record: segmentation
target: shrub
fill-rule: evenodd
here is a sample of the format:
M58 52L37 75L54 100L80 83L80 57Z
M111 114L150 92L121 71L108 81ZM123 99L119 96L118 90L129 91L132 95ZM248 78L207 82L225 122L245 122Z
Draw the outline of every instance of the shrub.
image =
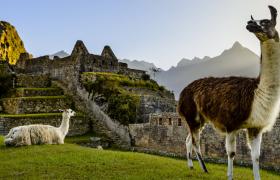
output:
M13 80L12 76L9 75L5 76L1 76L0 74L0 97L3 97L9 90L10 89L12 88L12 80Z
M150 75L146 74L143 74L141 78L146 81L149 80L150 80Z
M111 118L116 120L125 125L135 122L137 110L139 106L140 102L140 98L136 95L125 90L122 86L135 86L136 82L123 75L119 75L106 73L96 73L96 77L94 81L90 81L89 78L83 78L84 80L83 84L87 91L89 91L93 98L95 94L100 94L105 97L108 104L108 108L107 110L108 114Z
M7 73L8 69L7 71L7 66L1 63L0 64L0 97L4 96L12 86L12 83L13 79L11 74Z
M162 91L166 90L165 89L164 86L159 86L159 90Z

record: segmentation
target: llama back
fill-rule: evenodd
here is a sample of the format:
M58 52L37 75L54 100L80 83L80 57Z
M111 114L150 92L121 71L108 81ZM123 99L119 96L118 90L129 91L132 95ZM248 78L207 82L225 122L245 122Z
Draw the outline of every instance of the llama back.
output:
M59 144L61 138L60 138L61 136L58 130L58 128L52 126L46 125L30 125L29 127L29 131L31 142L31 144Z
M181 93L178 108L178 112L183 116L185 116L187 121L191 121L192 124L196 123L192 119L196 118L196 116L201 116L196 119L204 120L209 120L213 123L216 128L223 132L230 132L241 125L245 121L247 120L249 116L251 111L252 101L254 97L254 91L256 90L257 86L259 80L254 78L234 77L216 78L210 77L197 80L193 82L184 89Z

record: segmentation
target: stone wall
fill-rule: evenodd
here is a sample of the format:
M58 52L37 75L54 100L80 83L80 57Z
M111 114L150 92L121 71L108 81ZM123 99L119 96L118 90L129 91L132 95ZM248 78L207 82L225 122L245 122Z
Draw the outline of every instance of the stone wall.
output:
M141 95L140 98L140 106L138 114L138 119L143 121L141 122L149 122L149 117L151 113L171 112L175 112L176 111L175 106L175 99L173 98L163 98L159 96L149 95Z
M59 96L63 95L63 91L61 89L57 88L17 88L10 90L10 91L7 96L8 97L24 97L41 96Z
M150 152L167 155L173 155L182 157L186 157L185 140L188 134L187 125L185 121L181 120L181 126L178 125L180 117L175 113L161 113L157 114L151 114L148 123L138 124L130 124L129 127L135 147L141 151ZM205 159L209 161L226 163L227 161L227 156L225 148L225 136L219 133L208 123L201 134L201 151ZM280 130L280 119L278 119L272 131L267 133L264 133L261 148L261 152L260 161L261 167L280 171ZM246 131L241 131L237 137L237 149L235 161L237 164L246 165L250 165L251 163L250 151L247 145L246 138Z
M185 122L175 113L153 113L155 114L150 114L149 123L137 124L130 124L129 127L132 138L136 147L141 147L148 148L153 150L173 153L182 155L185 154L185 141L187 134L187 127Z
M50 78L48 74L36 75L35 75L17 74L16 79L16 86L19 87L33 87L40 88L49 87L51 83Z
M71 108L71 103L72 103L71 99L70 99L65 96L56 96L52 97L33 97L13 98L5 98L1 99L1 103L4 108L4 111L9 114L22 114L39 113L58 112L58 109L64 109Z

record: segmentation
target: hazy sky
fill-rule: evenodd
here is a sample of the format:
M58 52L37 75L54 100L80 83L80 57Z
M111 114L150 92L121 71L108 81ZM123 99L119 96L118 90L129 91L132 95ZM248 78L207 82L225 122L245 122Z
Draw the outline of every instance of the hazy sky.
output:
M259 44L256 38L245 29L246 23L249 19L252 13L256 19L265 18L271 18L267 5L273 5L280 11L280 0L274 0L157 0L47 0L0 0L1 9L0 12L0 18L13 24L17 29L25 44L26 49L35 56L50 54L54 53L60 50L65 50L69 53L72 51L75 41L79 39L83 40L90 52L96 54L100 54L104 45L110 45L116 55L120 59L125 58L149 61L160 67L166 69L173 65L183 58L187 58L191 59L195 56L199 57L208 56L212 57L218 55L226 48L230 48L235 41L239 41L243 45L259 54Z

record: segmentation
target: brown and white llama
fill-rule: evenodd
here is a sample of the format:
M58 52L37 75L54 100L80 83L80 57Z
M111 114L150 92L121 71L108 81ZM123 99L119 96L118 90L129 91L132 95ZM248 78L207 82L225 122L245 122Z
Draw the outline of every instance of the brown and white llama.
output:
M255 34L260 41L261 49L261 70L258 78L233 77L215 78L212 77L200 79L193 82L183 89L180 95L178 110L179 114L186 120L189 128L189 134L186 140L187 155L189 168L193 168L192 158L192 150L194 150L199 161L201 168L206 172L208 172L201 155L200 146L200 134L205 122L211 122L216 129L226 134L226 149L228 156L228 168L227 173L228 179L233 179L233 161L236 151L236 136L239 130L243 129L247 129L247 138L248 144L251 149L251 156L253 164L253 169L254 179L260 179L259 168L259 161L261 141L263 133L272 129L278 115L280 107L280 46L278 34L275 29L276 23L277 11L274 7L269 6L271 14L271 19L254 20L252 16L246 27L247 30Z

